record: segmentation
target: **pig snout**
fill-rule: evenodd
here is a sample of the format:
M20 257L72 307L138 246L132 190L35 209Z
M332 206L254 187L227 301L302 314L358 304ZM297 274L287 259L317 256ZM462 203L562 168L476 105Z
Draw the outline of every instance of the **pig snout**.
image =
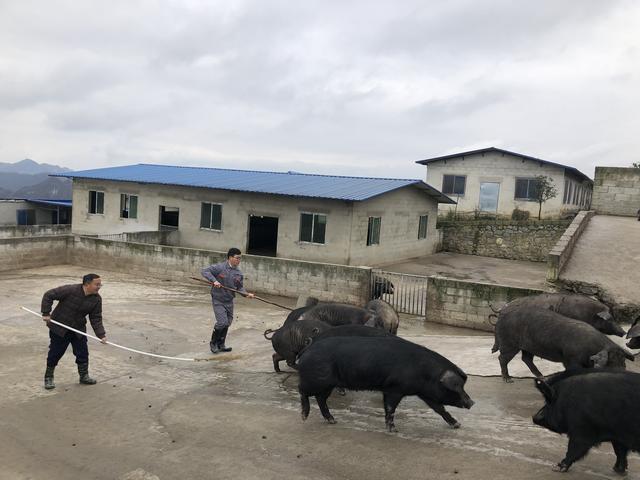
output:
M546 407L542 407L534 416L533 414L532 420L534 424L544 427L547 427L546 416Z
M464 391L461 395L460 401L460 405L458 405L462 408L470 409L475 403Z

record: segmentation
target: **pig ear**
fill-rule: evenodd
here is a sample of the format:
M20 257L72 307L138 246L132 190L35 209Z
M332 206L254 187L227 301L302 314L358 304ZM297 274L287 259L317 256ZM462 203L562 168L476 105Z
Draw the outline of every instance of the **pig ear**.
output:
M605 349L595 354L589 357L590 359L593 363L593 367L596 368L605 368L608 362L608 353Z
M610 321L612 320L612 316L609 312L605 311L603 311L598 313L595 315L605 321Z
M536 378L535 381L535 385L537 389L541 392L547 403L552 403L555 399L555 392L553 388L549 384L543 380Z
M446 388L453 391L458 391L460 388L460 377L454 372L450 370L446 370L440 378L440 383Z

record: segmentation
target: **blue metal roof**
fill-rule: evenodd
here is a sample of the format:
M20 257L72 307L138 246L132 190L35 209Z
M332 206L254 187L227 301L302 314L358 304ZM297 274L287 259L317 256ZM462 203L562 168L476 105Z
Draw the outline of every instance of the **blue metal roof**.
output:
M72 207L72 201L70 200L59 200L39 199L24 199L32 203L34 203L54 206L71 207Z
M131 165L55 174L50 176L103 180L196 187L291 196L357 201L366 200L403 187L414 186L421 189L441 203L456 203L451 199L421 180L337 176L308 174L293 172L271 172L195 167L172 166L148 164Z

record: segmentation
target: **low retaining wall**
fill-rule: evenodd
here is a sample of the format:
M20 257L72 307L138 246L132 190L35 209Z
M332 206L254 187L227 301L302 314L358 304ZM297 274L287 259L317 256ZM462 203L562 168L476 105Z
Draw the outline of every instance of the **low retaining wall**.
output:
M69 248L73 243L73 237L69 235L66 236L60 235L54 236L20 237L0 239L0 271L4 271L40 267L50 265L60 265L69 263Z
M149 244L168 245L174 246L178 244L178 238L179 232L176 230L165 230L161 231L151 231L127 232L116 234L96 235L92 237L107 240L112 240L126 242L145 243Z
M71 225L65 224L59 225L55 225L29 225L27 226L23 225L1 226L0 229L0 238L32 237L37 236L68 235L71 233Z
M489 315L493 312L489 304L493 305L497 309L516 298L542 293L540 290L512 287L494 284L464 281L435 276L428 278L427 289L427 307L426 319L431 322L486 331L494 331L495 318L490 322Z
M551 220L520 222L493 220L471 221L441 222L441 229L443 233L442 242L442 249L450 252L508 259L541 262L546 262L548 254L570 223L564 220Z
M368 301L371 269L367 267L356 267L250 255L243 254L241 269L245 276L245 287L250 291L261 292L292 297L303 295L317 297L322 300L362 305ZM91 237L75 236L71 263L87 266L91 266L93 270L103 269L128 272L139 272L160 278L170 278L195 276L200 277L201 268L226 259L226 253L204 250L108 240Z
M564 266L570 257L575 244L595 213L594 211L580 211L553 248L549 253L547 259L547 273L546 277L549 282L556 282Z

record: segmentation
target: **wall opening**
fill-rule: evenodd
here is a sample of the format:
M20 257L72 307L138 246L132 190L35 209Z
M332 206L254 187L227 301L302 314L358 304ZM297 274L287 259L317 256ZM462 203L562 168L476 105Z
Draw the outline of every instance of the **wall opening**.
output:
M160 209L159 230L177 230L179 226L179 208L172 207L160 206L159 209Z
M278 217L272 217L253 215L249 215L249 230L247 252L249 254L276 257L277 253L278 221Z

